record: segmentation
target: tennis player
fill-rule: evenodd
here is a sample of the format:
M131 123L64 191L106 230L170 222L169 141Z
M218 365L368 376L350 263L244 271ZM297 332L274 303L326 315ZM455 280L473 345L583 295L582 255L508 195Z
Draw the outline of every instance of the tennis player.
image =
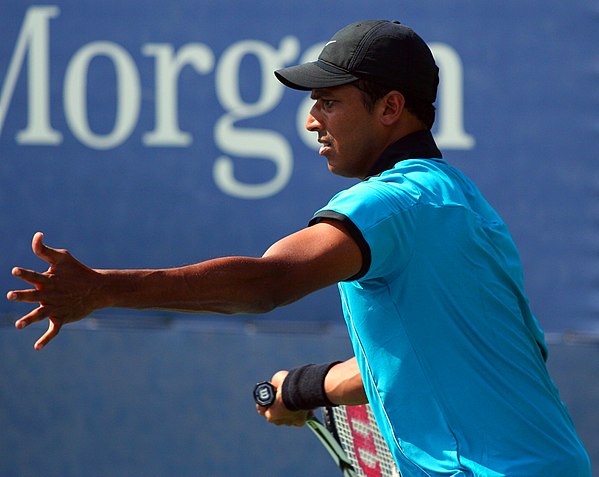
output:
M82 319L95 310L107 307L150 308L223 313L262 313L294 301L318 289L337 282L355 357L344 363L305 366L275 375L279 389L274 407L260 411L275 422L302 424L301 411L332 402L342 404L368 401L404 477L436 476L591 477L589 459L545 366L547 347L541 330L524 294L521 261L505 224L467 177L443 160L431 134L439 72L428 46L412 29L393 21L362 21L341 29L323 49L317 61L276 71L277 78L291 88L310 91L315 103L306 121L307 129L318 133L320 152L332 173L362 180L338 194L311 219L309 226L273 244L261 258L227 257L178 268L155 270L97 270L85 266L66 251L48 247L39 232L32 241L33 252L51 265L44 274L16 267L12 273L33 285L32 289L8 292L8 299L40 304L16 322L17 329L48 318L48 330L34 345L38 350L52 340L64 324Z

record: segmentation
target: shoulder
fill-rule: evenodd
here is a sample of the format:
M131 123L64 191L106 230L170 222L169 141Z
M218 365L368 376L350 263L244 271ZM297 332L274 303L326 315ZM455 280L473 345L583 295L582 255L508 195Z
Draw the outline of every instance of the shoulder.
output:
M423 204L440 205L454 201L447 198L455 194L461 187L457 185L453 175L458 174L442 159L409 159L397 163L393 168L385 171L377 176L373 176L338 193L324 207L317 211L316 216L321 216L325 210L327 214L333 213L349 217L357 224L375 224L392 216L402 214Z
M418 159L409 159L397 163L394 167L379 174L371 177L337 194L330 202L334 202L348 200L353 202L364 203L375 202L379 205L385 205L393 209L404 209L416 204L421 200L423 192L432 187L438 182L447 180L447 169L451 167L443 160Z

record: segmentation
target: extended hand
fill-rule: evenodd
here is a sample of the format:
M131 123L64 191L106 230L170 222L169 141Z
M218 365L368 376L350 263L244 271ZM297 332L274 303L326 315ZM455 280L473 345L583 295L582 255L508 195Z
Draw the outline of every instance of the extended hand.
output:
M15 326L19 329L23 329L33 323L38 322L47 318L49 322L47 331L35 344L34 349L40 350L57 335L64 324L81 320L95 309L92 298L99 285L100 274L77 260L67 251L50 248L43 243L43 233L37 232L32 239L32 249L35 254L50 265L46 272L41 273L16 267L12 270L13 276L20 278L32 285L35 289L9 291L7 295L8 300L36 303L40 303L38 307L16 321Z

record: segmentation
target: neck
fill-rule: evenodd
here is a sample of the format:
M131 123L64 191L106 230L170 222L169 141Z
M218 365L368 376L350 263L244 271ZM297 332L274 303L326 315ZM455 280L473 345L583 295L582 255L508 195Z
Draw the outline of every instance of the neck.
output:
M392 168L398 162L403 160L420 158L421 159L442 158L442 154L438 148L431 133L428 129L420 129L402 137L387 147L380 155L367 175L367 177L378 175L384 171Z

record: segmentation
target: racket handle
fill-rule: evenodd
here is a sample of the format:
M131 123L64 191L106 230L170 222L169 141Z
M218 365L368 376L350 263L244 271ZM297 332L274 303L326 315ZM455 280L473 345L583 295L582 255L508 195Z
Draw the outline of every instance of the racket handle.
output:
M269 382L261 382L255 385L253 394L255 402L259 405L264 407L268 407L274 403L276 394L276 390L274 386Z

